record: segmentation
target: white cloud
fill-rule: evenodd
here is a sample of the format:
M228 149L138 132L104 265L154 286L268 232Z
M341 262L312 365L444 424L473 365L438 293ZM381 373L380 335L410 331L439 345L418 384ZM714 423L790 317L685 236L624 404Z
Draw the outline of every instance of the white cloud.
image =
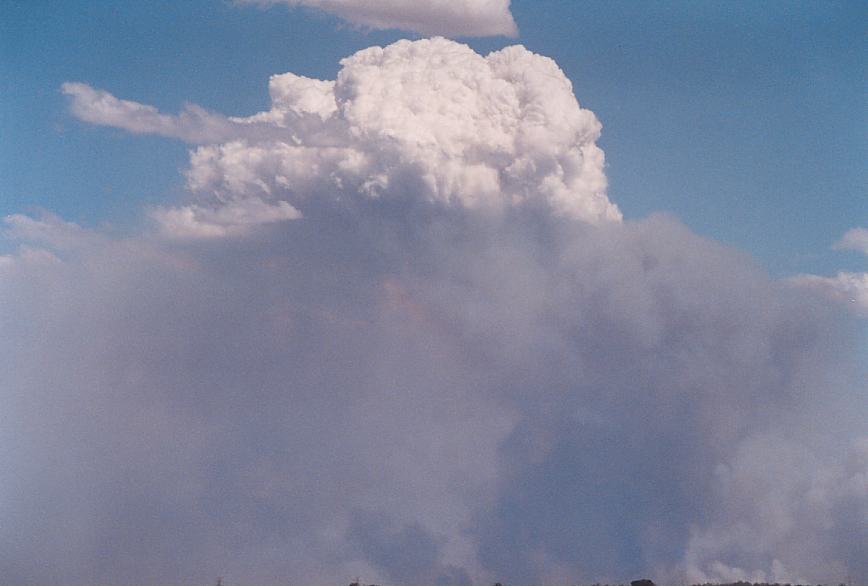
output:
M45 213L39 219L21 214L12 214L3 218L3 235L12 239L29 242L36 242L50 245L54 247L65 248L77 245L89 240L93 236L77 224L66 221L56 215Z
M868 317L868 273L842 272L832 277L827 277L806 274L797 276L790 279L792 283L815 291L829 298L842 303L853 312L864 317Z
M440 35L452 37L493 36L516 36L518 31L509 8L510 0L240 0L244 3L266 5L283 4L293 7L301 6L319 9L361 26L376 29L399 29L430 35Z
M36 217L20 214L13 214L0 218L0 241L12 244L14 248L10 253L0 255L0 276L9 276L15 271L49 269L69 258L85 255L93 252L106 243L106 239L102 234L86 229L46 211Z
M266 137L274 130L252 119L242 119L225 116L211 112L195 104L186 104L180 114L174 115L162 113L153 106L118 98L104 90L99 90L81 82L67 82L61 85L61 92L70 98L70 110L79 119L93 124L119 128L135 134L154 134L195 144L203 144L247 136Z
M849 230L844 235L833 247L840 250L854 250L862 253L868 255L868 229L858 227Z
M0 277L7 275L11 275L13 271L26 267L34 268L41 267L46 267L54 264L60 262L60 259L50 251L25 245L21 245L13 254L0 255Z
M154 134L183 140L188 142L197 143L219 140L230 132L231 125L225 118L194 105L187 105L182 113L176 116L160 113L155 107L128 100L119 99L108 92L95 89L86 84L77 82L67 82L61 85L61 91L71 99L70 109L75 116L82 120L93 124L116 127L138 134Z
M13 214L5 216L0 221L0 239L16 244L18 248L13 253L0 257L0 267L10 268L23 265L38 266L60 262L65 256L87 253L104 242L104 237L96 232L84 228L75 223L66 221L53 214L44 212L38 218L22 214Z
M226 118L190 105L179 117L159 113L155 108L122 100L80 84L64 84L64 91L73 96L72 112L85 120L138 132L149 132L204 144L192 152L187 185L214 208L248 198L271 203L282 200L297 210L325 205L363 205L375 200L415 200L416 204L496 210L520 207L543 208L561 215L593 223L622 220L619 209L607 199L603 152L596 143L602 127L593 113L578 106L571 83L553 61L515 45L483 57L465 45L440 38L368 48L346 59L335 81L314 80L288 73L270 79L271 110L243 118ZM185 212L158 214L157 218L175 221Z
M158 208L150 214L157 223L162 234L168 238L185 239L217 238L229 236L240 236L245 234L255 226L300 218L301 214L287 202L281 201L272 204L253 197L227 203L217 208L208 208L197 205L191 205L173 208Z
M812 290L834 301L841 303L856 315L868 318L868 273L839 271L835 276L828 277L809 274L798 275L787 280L792 284ZM859 227L848 230L832 247L837 250L854 250L868 255L868 229Z

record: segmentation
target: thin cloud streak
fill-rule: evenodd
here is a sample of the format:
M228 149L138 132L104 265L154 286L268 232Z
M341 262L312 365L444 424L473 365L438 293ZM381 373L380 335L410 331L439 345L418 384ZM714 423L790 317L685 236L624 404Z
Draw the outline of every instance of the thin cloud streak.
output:
M518 30L509 8L511 0L428 0L424 2L413 0L238 0L242 4L257 4L265 6L283 4L292 7L306 7L321 10L339 17L346 21L364 28L377 29L397 29L429 35L439 35L451 37L517 36Z

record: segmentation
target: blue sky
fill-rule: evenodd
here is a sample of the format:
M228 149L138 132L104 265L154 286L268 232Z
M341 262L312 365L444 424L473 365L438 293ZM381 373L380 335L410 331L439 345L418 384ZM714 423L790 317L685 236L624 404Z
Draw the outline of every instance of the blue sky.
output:
M631 219L656 211L672 212L699 233L750 251L774 275L860 268L859 255L828 250L847 229L868 222L865 75L864 14L859 2L581 2L550 0L516 1L511 6L521 34L517 39L468 39L473 48L485 52L516 42L555 59L574 84L578 100L597 114L604 126L601 144L607 154L610 196ZM186 100L226 114L244 115L267 108L267 76L287 71L330 80L337 73L339 59L369 45L388 43L408 33L359 31L311 10L238 6L219 0L128 2L101 1L21 2L4 0L0 36L0 73L5 81L0 111L0 214L43 208L87 225L112 224L121 230L137 221L142 206L179 198L186 147L157 137L130 136L118 130L90 127L71 118L58 88L65 81L82 81L122 97L177 112Z

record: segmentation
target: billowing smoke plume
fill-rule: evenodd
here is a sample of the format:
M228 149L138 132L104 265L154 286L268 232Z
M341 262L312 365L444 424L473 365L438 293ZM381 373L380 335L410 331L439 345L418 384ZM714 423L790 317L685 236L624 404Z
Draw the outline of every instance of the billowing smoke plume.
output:
M642 572L662 581L756 579L830 582L868 574L868 400L855 379L850 322L799 288L773 281L743 255L697 236L665 215L624 222L606 195L598 121L576 103L569 83L553 62L515 46L482 58L466 47L441 39L369 49L347 59L334 83L285 74L271 79L272 110L245 119L172 117L77 84L65 86L76 114L87 120L197 142L187 174L194 201L152 211L157 229L118 240L51 217L7 217L5 237L18 248L0 259L0 397L0 574L12 584L192 584L223 575L230 584L339 584L354 576L387 584L567 583L630 579Z

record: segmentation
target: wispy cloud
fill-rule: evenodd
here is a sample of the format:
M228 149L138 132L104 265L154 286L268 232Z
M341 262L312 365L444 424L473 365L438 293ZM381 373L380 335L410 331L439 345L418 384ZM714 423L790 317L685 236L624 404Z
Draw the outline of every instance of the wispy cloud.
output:
M250 198L227 202L215 208L192 205L173 208L157 208L152 213L153 219L157 222L161 234L169 238L185 239L218 238L233 236L243 236L256 227L261 225L301 218L301 213L285 201L279 201L275 203L268 203L256 198Z
M429 0L425 1L409 0L238 0L242 3L266 5L284 4L294 8L300 6L318 9L335 15L353 24L374 29L398 29L430 35L440 35L452 37L516 36L518 30L509 8L511 0Z
M848 230L835 245L835 248L841 250L853 250L861 252L868 256L868 229L859 227Z
M251 121L242 121L214 113L194 104L186 104L181 114L173 115L162 113L155 107L116 97L104 90L95 89L82 82L67 82L61 85L61 92L70 98L70 111L79 119L92 124L119 128L135 134L153 134L177 139L194 144L210 143L249 136L261 137L271 131Z

